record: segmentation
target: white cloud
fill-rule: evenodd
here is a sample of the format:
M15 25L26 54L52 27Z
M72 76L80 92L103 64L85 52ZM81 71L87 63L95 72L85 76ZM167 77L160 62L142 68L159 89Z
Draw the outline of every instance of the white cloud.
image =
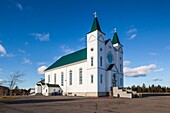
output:
M130 26L132 27L127 31L128 34L132 33L137 32L137 30L134 26Z
M3 69L1 67L0 69L0 73L1 73Z
M156 56L158 54L154 52L149 52L149 55L154 56Z
M164 70L164 68L160 68L153 71L157 72L160 72Z
M131 27L130 25L130 28L126 33L129 38L128 39L128 40L132 40L132 39L136 38L137 34L137 30L133 24Z
M156 64L149 64L151 65L137 67L135 68L124 67L124 74L125 76L134 77L143 76L147 76L145 75L151 73L151 70L156 68Z
M125 67L126 67L130 65L131 63L131 61L123 61L124 68Z
M30 43L26 42L25 41L25 45L28 45Z
M42 66L37 69L38 74L44 74L44 70L47 69L47 66Z
M6 55L6 53L7 55L6 50L2 44L0 44L0 56L2 57Z
M138 34L133 34L129 37L129 41L130 40L134 39L137 35Z
M46 62L37 62L37 65L42 65L46 64Z
M66 45L62 45L61 47L60 45L60 48L63 52L67 54L73 52L73 50L67 46Z
M62 56L56 56L52 59L56 60L60 59Z
M32 63L29 59L25 58L23 58L23 62L21 63L26 64L30 64L31 66Z
M9 54L8 55L5 48L1 43L0 46L0 57L15 57L15 55L11 53Z
M30 35L36 37L34 38L40 41L49 41L50 34L48 33L30 33Z
M157 77L155 77L151 79L154 81L161 81L163 80Z
M14 57L17 56L12 53L8 54L6 54L6 57Z
M0 84L1 84L5 81L3 79L0 79Z
M83 37L79 39L80 42L84 42L85 41L85 37Z
M17 2L16 5L17 8L22 11L23 9L23 5L22 7L21 3Z
M19 49L18 50L19 52L24 54L25 52L26 54L25 50Z
M170 46L168 46L164 49L170 50Z

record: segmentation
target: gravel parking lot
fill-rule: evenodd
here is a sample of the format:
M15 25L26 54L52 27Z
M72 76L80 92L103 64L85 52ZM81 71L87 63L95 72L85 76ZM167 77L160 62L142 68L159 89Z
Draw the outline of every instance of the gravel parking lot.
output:
M112 113L162 113L170 113L170 96L158 96L142 98L127 99L119 98L110 98L106 97L96 98L74 97L56 96L54 96L46 97L42 96L24 96L20 98L15 100L7 101L0 102L0 113Z

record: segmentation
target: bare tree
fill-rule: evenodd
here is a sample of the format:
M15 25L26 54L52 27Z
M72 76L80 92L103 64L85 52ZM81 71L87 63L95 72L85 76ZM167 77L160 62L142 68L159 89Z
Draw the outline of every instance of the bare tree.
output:
M12 96L12 91L13 89L16 85L17 84L22 82L22 77L23 79L24 74L19 71L16 72L12 73L11 73L9 77L9 81L7 82L9 82L10 96Z

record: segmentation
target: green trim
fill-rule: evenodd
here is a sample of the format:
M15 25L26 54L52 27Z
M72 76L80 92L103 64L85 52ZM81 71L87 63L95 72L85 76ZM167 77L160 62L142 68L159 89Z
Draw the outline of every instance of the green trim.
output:
M82 60L88 59L87 58L87 48L83 49L82 49L73 53L67 55L62 57L59 59L45 70L45 71L50 70L54 68L69 64L81 61Z
M45 79L40 80L42 81L37 82L37 86L39 84L45 85Z
M120 42L118 38L117 32L115 32L112 40L112 44L116 44L116 43L120 44Z
M45 84L49 87L61 87L57 84Z

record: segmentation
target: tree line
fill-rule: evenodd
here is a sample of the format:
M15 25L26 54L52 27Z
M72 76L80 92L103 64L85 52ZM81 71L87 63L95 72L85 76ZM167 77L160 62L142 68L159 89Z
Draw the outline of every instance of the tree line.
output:
M13 89L12 90L12 95L29 95L30 93L30 91L31 89L26 90L28 89L21 89L17 86Z
M137 91L139 93L167 93L165 92L170 93L170 87L166 87L158 85L154 85L154 84L150 86L150 84L147 88L145 84L144 84L144 82L142 86L138 85L136 86L134 85L130 87L132 88L128 87L127 89L132 89L132 91Z

